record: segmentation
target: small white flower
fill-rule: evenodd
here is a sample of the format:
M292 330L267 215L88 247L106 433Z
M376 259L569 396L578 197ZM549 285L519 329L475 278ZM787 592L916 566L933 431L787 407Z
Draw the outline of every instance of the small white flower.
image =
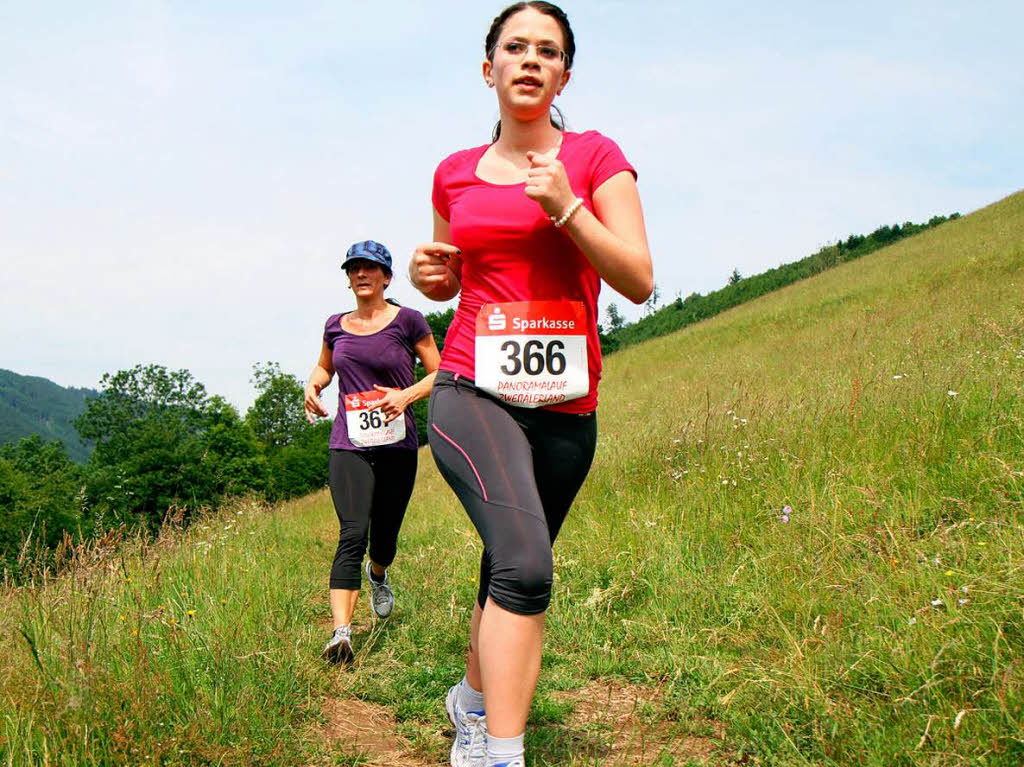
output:
M726 479L722 481L722 485L728 485L729 483L729 481L730 480Z
M931 600L931 605L934 607L939 607L943 605L943 601L939 598L938 598Z
M958 394L958 392L953 390L947 390L947 395L951 397L956 397Z
M903 376L902 374L898 374L893 376L893 380L900 380L904 377Z
M960 710L956 716L954 722L954 731L958 729L961 725L963 719L967 712L966 710Z
M958 605L962 606L967 604L970 600L965 598L961 598L959 599L958 600Z
M916 617L910 617L908 621L909 625L915 625L917 621Z

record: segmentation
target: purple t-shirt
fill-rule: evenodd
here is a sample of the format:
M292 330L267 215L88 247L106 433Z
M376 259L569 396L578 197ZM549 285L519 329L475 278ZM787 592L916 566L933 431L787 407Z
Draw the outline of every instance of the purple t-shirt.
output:
M325 325L324 342L332 352L332 362L338 378L339 390L339 407L333 426L330 441L330 449L359 450L372 449L354 445L349 438L345 407L345 394L373 391L374 384L391 387L406 388L414 384L414 344L432 333L422 313L402 306L395 318L381 330L369 335L358 335L347 332L341 326L342 313L330 315ZM416 426L411 407L407 407L405 413L406 438L386 447L416 449L418 445Z

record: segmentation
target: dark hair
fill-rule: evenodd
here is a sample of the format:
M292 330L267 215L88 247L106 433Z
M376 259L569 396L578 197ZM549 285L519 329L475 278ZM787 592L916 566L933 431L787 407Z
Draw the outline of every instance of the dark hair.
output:
M485 57L493 61L494 50L498 42L498 37L503 27L510 17L529 8L550 16L558 22L564 36L565 70L571 69L576 51L574 36L567 16L563 10L552 3L541 0L528 0L507 6L493 21L485 39ZM558 107L552 105L551 124L559 130L565 130L564 117ZM499 119L492 133L492 141L497 141L500 135L501 124Z

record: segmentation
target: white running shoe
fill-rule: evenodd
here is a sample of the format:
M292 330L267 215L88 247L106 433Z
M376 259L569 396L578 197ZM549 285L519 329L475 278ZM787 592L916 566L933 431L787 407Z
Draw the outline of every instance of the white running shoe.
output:
M373 579L371 563L368 558L365 568L366 577L370 585L371 593L370 601L372 609L376 616L383 619L390 615L394 606L394 595L385 569L384 582L378 582Z
M457 702L458 683L450 688L446 696L445 707L448 717L455 729L455 737L450 754L450 763L452 767L486 767L486 743L487 739L486 718L483 713L462 711ZM523 767L521 761L518 767Z
M523 759L516 758L511 761L503 762L495 765L492 767L525 767L525 763Z
M322 658L330 663L335 664L341 663L346 664L351 663L354 658L354 654L351 641L351 630L350 626L341 626L336 628L333 634L326 644L321 654Z

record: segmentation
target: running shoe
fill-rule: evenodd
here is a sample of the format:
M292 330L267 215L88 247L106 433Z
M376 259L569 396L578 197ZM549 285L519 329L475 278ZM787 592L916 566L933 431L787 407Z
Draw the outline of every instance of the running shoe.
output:
M370 601L373 612L380 618L387 618L392 612L394 605L394 595L385 569L384 582L376 582L372 576L371 562L367 560L365 568L366 575L371 589L371 596Z
M525 767L525 763L522 759L516 758L511 761L499 763L492 766L494 767Z
M486 716L481 712L465 712L458 706L457 699L458 683L450 688L446 696L445 707L448 717L456 731L450 754L450 763L452 767L486 767Z
M332 664L349 664L354 660L354 654L351 639L351 626L339 626L334 632L321 653L321 657Z

